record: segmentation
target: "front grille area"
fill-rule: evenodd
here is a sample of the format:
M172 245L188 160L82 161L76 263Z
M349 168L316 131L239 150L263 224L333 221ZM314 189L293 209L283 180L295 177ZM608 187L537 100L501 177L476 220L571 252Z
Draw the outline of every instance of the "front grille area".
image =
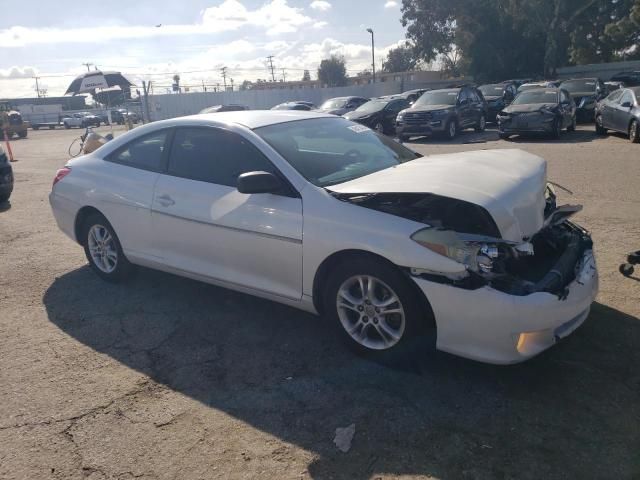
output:
M404 114L403 121L407 124L424 124L429 122L432 118L432 114L429 112L412 112Z

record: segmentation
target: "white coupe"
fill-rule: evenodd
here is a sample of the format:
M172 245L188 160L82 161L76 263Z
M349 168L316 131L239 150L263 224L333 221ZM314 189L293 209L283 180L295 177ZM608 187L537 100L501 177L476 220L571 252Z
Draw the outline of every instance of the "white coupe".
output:
M340 117L309 112L281 111L246 111L184 117L142 126L113 140L91 154L72 160L56 174L49 201L61 231L83 246L90 265L101 278L110 281L124 280L136 264L238 290L323 315L335 323L348 343L359 351L391 356L408 348L428 348L428 339L435 338L438 349L480 361L502 364L519 362L536 355L579 327L588 315L599 286L591 239L585 230L567 220L580 206L557 206L554 190L547 182L545 160L519 150L490 150L422 157L399 143Z

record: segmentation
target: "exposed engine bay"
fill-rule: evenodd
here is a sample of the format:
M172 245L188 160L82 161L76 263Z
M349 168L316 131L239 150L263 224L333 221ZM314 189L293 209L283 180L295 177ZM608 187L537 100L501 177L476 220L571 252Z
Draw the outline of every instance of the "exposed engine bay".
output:
M431 281L450 284L461 288L475 289L487 286L512 295L522 296L537 292L547 292L565 298L568 284L574 281L583 264L586 253L592 249L592 240L586 231L568 221L570 217L581 210L582 206L566 205L558 207L556 193L551 184L547 186L544 214L545 219L543 228L530 238L523 238L521 243L502 239L496 223L487 210L480 206L464 201L428 193L386 193L354 194L332 193L337 199L425 224L425 228L411 236L414 241L435 252L465 265L468 274L460 278L452 278L433 272L408 268L409 274L423 277Z

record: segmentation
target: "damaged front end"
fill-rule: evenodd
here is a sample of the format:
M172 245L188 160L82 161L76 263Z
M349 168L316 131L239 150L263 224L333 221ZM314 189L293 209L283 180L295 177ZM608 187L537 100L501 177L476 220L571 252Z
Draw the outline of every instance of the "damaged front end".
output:
M588 232L567 220L583 207L568 205L557 207L554 188L550 184L547 189L543 228L529 238L524 238L519 242L502 239L499 230L490 214L484 208L467 202L431 194L384 194L336 195L342 200L423 223L427 226L413 234L411 238L421 246L464 265L466 269L466 275L454 278L425 269L407 268L410 275L435 282L472 290L487 286L510 295L523 296L538 292L546 292L566 299L569 285L576 280L584 269L595 268L592 252L593 244ZM594 263L591 267L586 262Z

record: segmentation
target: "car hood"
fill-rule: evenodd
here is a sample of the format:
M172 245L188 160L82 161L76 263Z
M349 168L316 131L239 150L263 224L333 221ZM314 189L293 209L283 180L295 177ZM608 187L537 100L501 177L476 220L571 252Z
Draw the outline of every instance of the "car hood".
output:
M315 111L319 113L323 113L328 114L337 115L339 116L344 114L348 111L347 110L346 108L336 108L332 109L316 109Z
M444 104L442 105L427 105L415 106L406 111L407 113L412 112L428 112L442 110L455 108L454 107L453 105L448 105Z
M330 191L342 194L363 193L429 193L465 201L483 207L493 218L504 240L520 242L531 237L543 227L544 219L546 182L546 162L541 158L521 150L506 149L502 150L490 150L438 155L424 157L353 180L329 187Z
M344 117L350 120L354 120L367 118L372 117L379 114L380 112L381 111L369 112L364 112L352 111L345 114Z
M558 104L550 103L542 103L538 104L525 104L511 105L504 109L504 112L509 113L522 113L533 112L538 111L544 108L549 109L555 108Z

